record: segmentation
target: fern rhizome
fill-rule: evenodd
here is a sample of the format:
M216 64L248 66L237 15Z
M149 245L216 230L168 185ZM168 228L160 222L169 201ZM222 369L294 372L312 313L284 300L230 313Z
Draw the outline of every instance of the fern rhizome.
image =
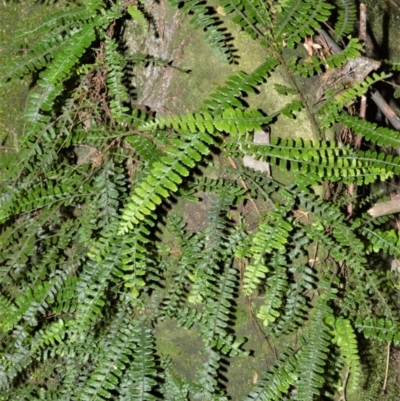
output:
M400 159L386 152L389 147L399 148L399 133L357 117L354 110L358 100L374 84L387 78L385 71L374 72L348 85L331 85L312 103L301 83L329 70L336 71L361 55L364 47L351 35L358 13L352 0L222 0L217 4L194 0L169 0L164 6L188 16L194 29L201 28L206 42L225 61L238 68L214 92L205 94L204 105L188 113L164 114L134 106L132 88L126 81L139 65L143 70L155 65L168 71L174 64L150 54L137 54L129 64L119 37L126 21L133 20L150 36L163 36L147 1L89 0L67 2L33 29L24 29L16 36L7 62L2 63L3 86L30 75L34 78L24 114L24 128L14 152L1 152L0 400L321 400L356 400L368 383L362 350L373 341L385 347L400 342L399 285L383 261L399 256L400 238L383 217L374 219L364 212L375 200L360 202L345 196L347 184L366 194L371 185L400 173ZM286 76L288 85L275 85L274 93L287 101L273 111L248 107L246 96L256 93L278 70ZM240 53L235 51L235 34L260 44L263 62L250 72L240 70ZM291 139L274 129L277 119L295 119L304 112L311 121L314 141L301 132ZM344 49L338 54L311 43L323 23L332 27L331 37ZM359 150L326 134L346 128L364 137L365 146ZM176 206L184 203L201 216L195 225ZM197 351L187 355L178 338L195 338ZM293 51L305 42L312 48L309 57L298 58ZM229 373L238 360L258 368L245 368L233 378ZM166 331L177 332L166 351L160 348ZM242 161L249 156L266 168L250 168ZM271 130L271 139L259 144L255 137ZM290 179L277 180L279 170L289 172ZM222 17L237 28L229 34ZM252 346L271 345L254 354ZM354 209L349 218L345 205L350 202Z

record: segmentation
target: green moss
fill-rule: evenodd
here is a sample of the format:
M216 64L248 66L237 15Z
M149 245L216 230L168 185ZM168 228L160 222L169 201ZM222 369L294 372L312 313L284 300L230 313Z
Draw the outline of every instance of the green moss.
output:
M0 2L0 59L5 61L11 58L18 58L21 50L17 48L12 47L16 36L20 30L27 30L34 27L48 15L63 6L61 2L48 6L39 3L27 2ZM23 121L21 119L29 92L29 88L32 83L32 78L28 75L23 80L4 86L0 86L0 96L1 100L0 105L0 145L3 145L2 149L6 151L15 151L17 147L17 137L23 132ZM25 41L27 45L33 42L36 37L29 36ZM0 80L4 79L4 72L0 64Z
M205 360L205 356L200 354L200 351L203 347L202 342L196 331L196 326L188 330L177 326L176 321L170 320L166 320L158 323L154 332L156 340L156 345L157 353L161 356L169 356L174 363L176 371L175 373L182 377L187 377L193 380L196 374L196 370Z

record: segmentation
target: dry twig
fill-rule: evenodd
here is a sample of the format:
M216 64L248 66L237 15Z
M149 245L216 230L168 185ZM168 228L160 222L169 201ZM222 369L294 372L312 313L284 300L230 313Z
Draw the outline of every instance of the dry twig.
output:
M383 392L387 391L386 390L388 376L389 366L390 356L390 352L391 342L389 342L387 346L387 353L386 362L385 377L383 386L382 391Z

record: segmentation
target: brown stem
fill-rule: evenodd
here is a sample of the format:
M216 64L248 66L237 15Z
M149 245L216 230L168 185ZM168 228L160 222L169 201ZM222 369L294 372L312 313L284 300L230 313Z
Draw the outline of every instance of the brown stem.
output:
M396 199L390 201L378 203L376 204L370 209L366 212L369 214L373 217L378 217L386 215L400 212L400 199Z
M400 130L400 119L390 106L389 106L385 100L378 91L372 89L371 94L371 98L396 130Z

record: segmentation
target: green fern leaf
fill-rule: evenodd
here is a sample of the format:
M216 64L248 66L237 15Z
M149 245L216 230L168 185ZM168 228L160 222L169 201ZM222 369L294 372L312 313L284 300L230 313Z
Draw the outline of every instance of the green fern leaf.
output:
M219 3L223 8L223 12L227 14L231 13L234 14L232 20L234 23L238 24L243 31L253 39L263 39L264 34L263 33L265 29L271 25L271 22L273 10L269 4L265 4L263 1L257 0L224 0ZM261 44L265 44L262 40Z
M295 357L295 352L289 348L274 365L272 369L263 374L264 377L261 377L258 381L255 387L251 392L243 401L269 401L282 400L282 398L288 391L295 382L297 378L296 370L298 366L298 363Z
M133 330L129 333L132 338L125 340L135 346L132 355L133 360L122 378L120 386L120 396L118 399L122 401L154 401L157 399L152 393L156 387L158 378L155 361L154 340L151 329L146 322L138 320L134 321Z
M358 317L355 323L355 327L364 334L367 339L371 337L376 338L386 343L388 342L392 342L395 344L400 344L400 328L399 324L384 318L369 317L369 318Z
M216 53L221 59L232 63L235 59L233 46L230 43L232 39L230 35L220 26L221 24L219 18L215 15L215 11L199 0L187 0L183 1L177 0L167 0L170 4L177 7L178 6L184 12L189 12L192 18L191 18L190 22L194 27L196 29L203 29L204 33L204 38L206 42Z
M178 185L182 183L182 177L188 176L189 172L187 167L192 168L203 156L209 154L209 146L215 141L207 134L203 132L196 134L184 134L181 139L176 139L174 143L175 147L166 149L165 154L160 160L153 163L150 174L135 188L135 192L131 195L130 200L125 206L118 234L121 235L126 233L133 228L133 225L144 219L162 202L162 198L166 198L170 192L174 192L178 190Z
M350 0L335 0L337 7L338 15L337 20L334 26L334 30L335 34L334 36L334 40L337 41L351 33L354 28L354 25L356 21L357 16L357 12L356 5Z
M275 37L278 42L285 42L288 47L293 48L295 44L300 42L302 38L308 35L309 36L314 34L314 30L320 28L320 23L325 21L330 17L332 6L326 3L322 0L315 1L311 0L292 0L285 3L281 12L278 16L276 25L273 32Z
M273 273L269 275L266 281L266 286L263 304L261 306L256 316L262 321L264 326L267 327L272 323L280 316L283 298L283 294L286 292L288 285L287 275L285 270L287 263L284 256L278 253L274 255L268 263L268 267Z
M327 91L327 103L318 111L321 119L321 125L323 128L327 128L335 121L336 121L339 115L342 111L344 107L347 107L353 103L357 97L363 96L373 84L388 77L385 73L378 74L374 73L371 77L367 77L362 83L356 83L350 88L344 90L338 94L333 91Z
M377 253L382 251L397 258L400 257L400 240L399 233L394 230L383 231L376 228L366 226L362 228L362 233L367 237L370 242L368 251Z
M292 229L292 225L281 217L287 213L290 204L284 207L280 207L275 211L270 213L269 219L259 225L257 232L253 236L251 245L248 249L238 248L235 255L240 258L247 257L251 258L250 264L248 265L244 274L243 287L245 295L250 295L266 277L269 270L265 262L265 258L276 250L283 251L288 240L289 233Z
M286 334L291 332L300 326L305 321L311 307L307 304L306 291L311 290L316 287L317 280L312 269L307 266L301 265L291 267L290 271L296 279L296 282L289 284L289 288L290 290L285 293L287 298L280 319L278 319L276 323L271 329L272 333L282 334L280 333Z
M273 70L279 63L279 62L276 58L269 56L264 63L257 67L254 71L249 74L240 71L234 76L228 77L224 87L219 87L215 93L209 95L208 99L204 101L204 103L208 110L212 110L217 115L222 113L225 109L234 107L239 108L243 107L243 106L239 99L243 96L244 93L255 93L254 87L261 85Z
M106 399L110 399L115 389L119 387L119 382L130 359L134 354L134 343L131 336L136 334L132 321L129 317L125 316L126 313L124 308L116 317L113 321L109 332L100 345L100 352L96 365L79 394L78 400L83 401Z
M326 294L319 299L314 311L312 318L311 316L310 328L305 339L306 343L301 349L298 356L299 376L297 383L297 391L298 389L297 399L304 401L313 401L315 395L319 395L324 382L324 370L329 352L329 345L331 341L329 334L329 329L325 322L326 317L332 314L332 310L326 305Z
M147 124L147 128L153 127L162 129L167 128L173 128L177 131L188 131L194 133L198 131L202 132L206 132L213 135L216 130L234 135L238 134L243 135L248 131L261 130L261 125L267 124L271 121L271 117L264 117L258 110L250 109L243 111L239 109L228 108L223 111L222 115L212 115L207 112L162 118L157 119L153 122Z
M138 21L139 24L143 31L143 32L148 33L148 22L145 17L145 16L142 11L137 7L139 6L132 5L128 5L127 10L128 14L135 20Z
M382 127L378 127L376 123L371 123L357 117L346 114L340 114L338 117L338 121L354 131L356 133L362 135L366 139L380 146L391 146L395 148L400 147L400 136L399 132L391 129Z
M353 329L349 320L341 318L335 320L335 335L334 342L338 344L343 355L346 364L349 368L350 377L346 389L349 397L353 396L359 388L361 372L361 366L358 349L357 348L358 343Z
M125 86L121 83L123 76L123 69L125 65L125 61L121 55L117 52L117 45L115 41L107 36L105 42L105 49L107 64L108 64L107 79L108 94L111 98L110 103L110 108L112 116L119 122L125 121L125 116L129 109L129 108L123 104L128 101L128 94Z

